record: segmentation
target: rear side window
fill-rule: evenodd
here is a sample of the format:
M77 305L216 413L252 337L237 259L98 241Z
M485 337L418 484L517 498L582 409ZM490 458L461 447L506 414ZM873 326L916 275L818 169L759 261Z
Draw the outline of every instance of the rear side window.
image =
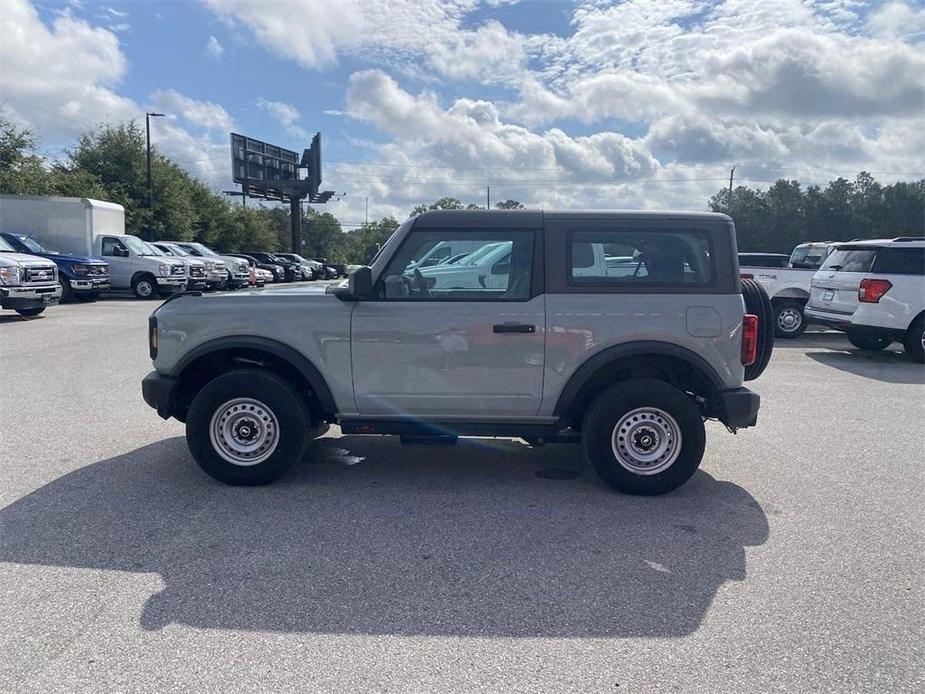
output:
M709 236L706 232L695 230L656 231L652 230L611 230L596 228L585 230L575 230L570 233L568 248L569 283L574 285L699 286L713 285L715 278Z
M873 266L873 272L887 274L916 275L920 276L925 275L925 248L895 248L880 248Z
M841 247L834 250L826 259L821 269L839 272L851 272L866 273L870 271L878 249L874 248Z
M794 249L790 259L790 264L792 268L807 269L818 269L822 264L825 259L827 251L827 247L814 246L816 247L805 246Z

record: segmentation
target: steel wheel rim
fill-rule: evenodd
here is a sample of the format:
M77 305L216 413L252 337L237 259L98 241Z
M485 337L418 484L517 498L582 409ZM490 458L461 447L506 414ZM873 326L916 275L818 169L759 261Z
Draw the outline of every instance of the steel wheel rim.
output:
M253 398L236 398L222 404L216 410L211 419L209 430L211 443L214 449L224 460L235 465L248 467L261 463L273 454L279 444L279 423L273 411L263 403Z
M140 295L144 297L150 296L153 292L153 288L150 282L144 280L140 280L137 285L137 290Z
M614 427L612 434L612 451L617 461L622 467L635 474L642 475L653 475L668 469L677 459L681 452L682 438L680 427L674 418L665 411L652 407L643 407L632 410L621 417Z
M802 315L796 308L785 308L779 312L777 319L778 327L785 332L794 332L801 326L803 319Z

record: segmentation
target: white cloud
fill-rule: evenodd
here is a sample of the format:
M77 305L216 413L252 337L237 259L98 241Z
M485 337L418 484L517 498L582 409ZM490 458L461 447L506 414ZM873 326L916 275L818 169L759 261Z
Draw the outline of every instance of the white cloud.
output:
M128 17L128 12L121 11L111 7L107 8L107 12L111 15L118 18L124 18Z
M297 123L301 116L297 108L290 104L283 102L275 101L271 101L261 98L256 101L259 108L263 109L273 117L289 134L303 139L308 137L307 131L300 127Z
M205 55L216 60L219 60L225 52L225 49L220 42L215 36L210 36L206 44L204 51Z
M127 31L131 29L131 25L127 23L119 23L115 24L110 24L108 27L109 30L118 33L122 33Z
M866 29L874 36L889 38L905 38L910 40L925 41L925 6L919 4L918 8L900 0L894 0L883 4L869 14L865 23Z
M179 117L192 125L207 129L217 130L226 133L235 130L235 125L233 120L223 107L215 103L208 101L197 100L186 96L173 89L155 91L151 96L152 102L171 117L175 118Z

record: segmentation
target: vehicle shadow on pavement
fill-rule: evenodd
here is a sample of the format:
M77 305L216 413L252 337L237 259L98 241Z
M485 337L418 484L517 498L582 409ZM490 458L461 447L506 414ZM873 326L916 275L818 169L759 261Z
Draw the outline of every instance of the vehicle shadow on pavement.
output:
M166 588L149 598L139 618L143 629L158 629L172 623L211 628L343 634L562 637L683 636L697 629L722 583L746 578L746 546L761 545L768 537L767 517L755 499L740 487L699 472L675 494L653 498L621 496L608 490L585 465L579 446L556 445L534 450L514 441L466 440L454 447L403 447L394 439L345 437L320 439L305 460L279 483L261 488L233 488L212 481L193 464L183 438L173 438L73 471L0 510L0 561L161 574Z
M844 351L820 351L806 352L806 356L821 364L867 378L893 384L925 384L925 367L907 359L902 352L889 350L877 352L868 352L845 347Z

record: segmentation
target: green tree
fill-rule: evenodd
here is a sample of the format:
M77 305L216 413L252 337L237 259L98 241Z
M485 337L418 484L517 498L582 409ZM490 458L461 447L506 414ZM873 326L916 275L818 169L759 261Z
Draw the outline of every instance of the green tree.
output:
M517 200L510 199L502 201L495 204L496 209L509 210L516 210L525 209L525 206Z
M460 210L466 208L459 199L451 197L443 197L429 205L418 205L413 208L409 217L414 217L428 211L443 210Z

